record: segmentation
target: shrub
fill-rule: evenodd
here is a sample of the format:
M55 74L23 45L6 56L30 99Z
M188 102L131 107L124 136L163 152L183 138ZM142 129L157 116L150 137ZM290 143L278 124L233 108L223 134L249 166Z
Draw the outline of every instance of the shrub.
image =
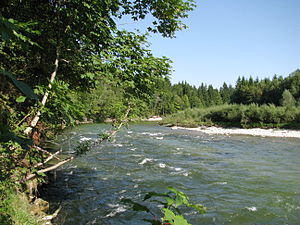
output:
M235 126L237 125L245 128L256 127L277 127L285 125L290 125L293 123L300 123L300 107L277 107L273 104L265 105L260 106L256 104L247 105L225 104L226 105L212 106L214 107L204 108L190 109L174 114L167 116L163 121L164 124L174 124L184 126L188 126L193 127L201 125L213 125L217 124L222 125L229 125L231 124Z

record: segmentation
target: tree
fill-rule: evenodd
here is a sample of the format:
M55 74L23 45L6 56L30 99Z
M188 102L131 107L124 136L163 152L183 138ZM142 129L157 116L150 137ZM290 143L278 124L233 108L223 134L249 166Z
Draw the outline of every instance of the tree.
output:
M219 90L223 103L228 103L228 105L231 101L232 96L234 91L234 89L230 84L229 86L224 82L222 87L220 88L220 92Z
M289 90L285 89L282 95L281 104L283 106L288 107L295 106L296 102L295 98L293 96L290 92Z
M300 99L300 70L298 69L292 73L283 81L283 85L284 89L288 89L293 96L298 99L299 97Z
M181 109L186 109L190 108L190 104L189 99L187 95L183 95L181 98L182 100Z
M207 91L209 100L208 99L209 105L210 106L218 105L222 104L222 99L218 90L213 88L212 84L211 86L210 84Z
M31 46L25 49L5 43L4 62L9 67L14 68L14 72L18 72L18 77L33 86L39 86L45 90L37 114L31 121L28 131L35 126L45 106L54 81L57 79L64 82L73 90L93 87L98 81L103 79L126 84L127 88L134 83L131 90L135 89L138 92L130 94L140 97L143 91L138 91L146 87L150 90L147 76L151 77L168 73L168 69L158 65L167 65L167 59L159 59L147 54L143 47L133 56L132 51L137 49L139 44L143 44L145 37L118 31L115 21L126 15L131 16L133 20L140 20L151 14L153 20L152 25L148 27L149 31L161 33L165 37L174 37L176 31L187 27L182 23L182 18L187 17L187 13L196 6L193 0L165 1L131 1L127 0L89 1L74 0L70 1L55 0L51 1L22 1L12 0L2 2L0 12L6 18L10 17L23 23L30 22L39 33L27 33L28 37L41 47ZM139 54L142 54L143 61L139 58ZM20 57L12 57L16 54ZM120 56L124 57L122 61ZM51 101L55 101L54 97Z
M119 123L118 130L122 124L122 120L130 113L137 115L143 110L147 110L147 104L155 91L156 80L165 79L170 73L170 62L166 57L158 58L153 56L147 47L147 36L119 30L115 21L127 15L131 16L133 20L140 20L149 15L153 21L147 30L159 33L165 37L175 37L175 32L186 27L182 22L182 18L186 17L188 12L195 7L194 1L190 0L141 1L119 0L74 0L70 1L60 0L47 0L43 1L33 0L5 0L0 2L0 73L1 78L0 87L0 154L1 174L5 174L4 178L12 181L8 184L20 183L56 168L72 159L71 157L45 169L45 163L56 156L42 149L37 146L43 134L47 132L48 128L56 128L62 125L70 125L78 118L94 113L117 118ZM100 93L94 89L105 87L107 95L99 103L99 107L83 109L85 105L79 99L84 99L81 94L90 91L92 96ZM38 95L40 102L36 101Z

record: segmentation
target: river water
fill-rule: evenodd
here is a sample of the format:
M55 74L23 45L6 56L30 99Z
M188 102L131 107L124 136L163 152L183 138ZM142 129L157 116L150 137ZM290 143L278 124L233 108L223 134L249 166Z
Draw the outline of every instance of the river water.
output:
M128 198L141 203L145 194L150 191L165 192L168 186L174 187L188 195L192 203L200 203L207 207L207 211L204 215L198 214L192 210L184 211L184 215L192 225L211 224L234 224L238 225L251 224L300 224L300 140L291 138L268 138L264 137L208 135L195 131L179 130L153 125L131 125L119 132L113 140L94 147L90 152L77 158L57 171L57 181L49 185L47 198L54 207L61 205L63 209L56 220L57 224L71 225L100 224L122 225L127 224L134 225L149 224L142 221L143 218L153 219L143 212L134 212L120 202L121 198ZM61 134L58 141L66 154L72 153L78 141L97 139L97 135L110 127L101 123L76 127Z

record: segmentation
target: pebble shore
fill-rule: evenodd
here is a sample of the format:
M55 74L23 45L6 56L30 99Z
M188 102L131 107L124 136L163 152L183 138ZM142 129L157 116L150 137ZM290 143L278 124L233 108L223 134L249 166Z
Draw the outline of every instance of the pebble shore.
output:
M291 138L300 138L300 131L294 130L271 129L267 129L255 128L251 129L231 128L210 127L203 127L205 126L194 128L190 128L180 127L174 126L176 127L172 127L172 129L184 129L188 130L199 131L208 134L232 135L249 135L253 136L270 137L279 137L286 138L284 137Z

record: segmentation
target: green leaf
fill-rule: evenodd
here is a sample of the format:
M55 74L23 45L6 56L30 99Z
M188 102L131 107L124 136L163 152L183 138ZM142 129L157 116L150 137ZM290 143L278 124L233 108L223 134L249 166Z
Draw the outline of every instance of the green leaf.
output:
M174 212L169 209L164 209L166 208L162 209L164 213L163 222L167 222L173 225L192 225L187 222L187 221L182 215L178 215L174 214Z
M42 173L38 173L38 175L45 177L46 175L47 174L40 172Z
M26 97L24 96L19 96L16 100L16 102L21 103L23 103L26 99Z
M168 189L172 192L176 194L175 202L176 206L177 207L181 205L182 204L184 204L188 206L189 204L189 200L188 196L184 193L172 187L168 187Z
M175 208L177 208L184 203L184 200L181 196L177 196L175 199Z
M166 197L165 199L167 202L168 206L170 206L174 204L174 199L170 197Z
M185 218L181 215L176 215L174 219L174 221L173 225L192 225L190 224L189 224Z
M0 16L0 36L3 40L7 41L11 39L16 39L17 41L21 40L21 42L28 43L32 45L34 45L40 48L42 47L35 42L31 41L31 39L24 35L17 31L24 31L30 33L36 34L40 34L40 31L34 30L33 31L30 27L37 24L38 23L32 23L28 22L24 23L25 22L20 22L11 18L9 19L3 18L5 17Z
M162 210L164 213L163 221L164 219L164 221L168 221L172 223L173 221L174 223L174 219L176 215L175 216L174 212L169 209L165 208L163 208Z
M195 209L202 214L206 212L206 207L202 206L204 205L198 204L188 204L187 206Z
M4 40L8 40L13 37L13 30L17 29L16 28L14 24L13 24L7 19L1 16L0 17L0 30L1 38Z
M4 70L0 70L0 74L1 73L11 79L11 80L16 87L23 93L28 97L31 99L38 100L38 99L37 95L33 92L32 88L25 83L21 81L19 81L9 72Z

